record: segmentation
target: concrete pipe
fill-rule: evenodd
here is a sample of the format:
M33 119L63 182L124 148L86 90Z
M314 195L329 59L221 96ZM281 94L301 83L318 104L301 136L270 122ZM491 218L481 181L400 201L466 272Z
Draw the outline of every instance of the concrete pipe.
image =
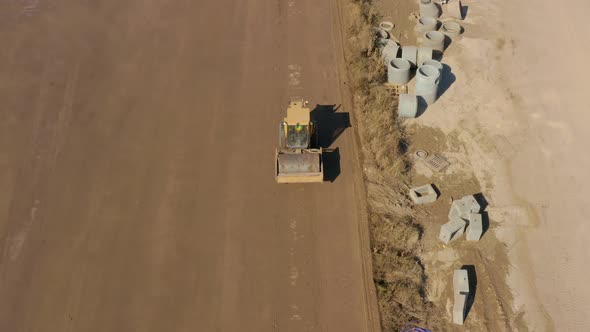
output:
M462 20L464 19L463 14L463 9L460 0L449 0L449 1L446 5L446 11L449 16L456 19Z
M376 38L390 39L389 38L389 32L381 28L374 28Z
M418 111L418 103L417 96L413 94L402 94L399 96L398 109L398 116L406 118L416 118Z
M375 41L375 48L381 49L388 45L390 42L390 40L389 39L381 38L377 38Z
M416 94L423 100L425 104L429 105L433 104L436 100L438 96L438 91L440 80L441 73L439 69L431 65L421 65L416 72Z
M404 85L408 83L410 79L410 72L411 64L406 60L401 58L397 58L392 60L388 64L388 68L387 72L388 78L388 82L393 84L397 84Z
M425 17L427 16L437 18L439 17L441 13L438 4L431 0L420 0L419 7L420 15L421 17Z
M445 43L445 35L442 33L438 31L430 31L425 33L424 32L423 41L424 46L430 47L434 50L436 50L442 52L444 51Z
M428 16L423 16L421 17L420 17L417 23L417 29L419 32L423 32L434 31L438 29L438 21L436 18Z
M425 61L430 60L433 58L433 49L429 47L421 46L419 46L417 52L417 62L416 64L419 68Z
M389 33L392 31L395 26L392 22L388 21L384 21L380 23L379 26L381 29Z
M441 72L441 77L442 75L443 66L442 63L436 60L431 59L423 62L422 65L427 65L432 66L436 68Z
M384 64L388 66L389 62L397 57L399 50L399 46L396 42L392 41L390 41L382 50L382 55L384 60Z
M413 66L411 67L416 67L417 63L417 47L415 46L404 46L402 47L402 51L401 58L402 58L408 61Z
M444 34L452 38L457 36L461 34L462 28L458 23L454 22L446 22L442 24L440 31Z

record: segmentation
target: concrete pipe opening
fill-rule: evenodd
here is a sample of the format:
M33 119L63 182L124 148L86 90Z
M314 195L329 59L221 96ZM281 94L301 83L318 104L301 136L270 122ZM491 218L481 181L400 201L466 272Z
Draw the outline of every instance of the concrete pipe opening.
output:
M424 32L437 30L438 24L438 20L435 18L428 16L423 16L418 20L418 24L417 26L418 30Z
M434 66L430 65L422 65L422 66L418 68L417 73L418 78L421 79L428 81L437 82L440 76L440 70Z
M460 25L458 23L454 22L446 22L442 24L441 28L442 32L450 36L456 36L460 34L462 29Z
M379 24L379 27L385 31L389 32L393 30L394 26L395 27L393 23L389 21L384 21Z
M397 58L390 61L390 64L393 69L397 71L407 71L409 70L411 66L410 62L405 59L399 58Z
M424 42L427 46L431 46L433 49L438 51L443 52L445 47L445 35L442 33L438 31L429 31L424 34Z
M389 83L393 84L397 84L404 85L408 83L410 79L410 70L411 66L410 62L402 58L395 58L390 61L388 65L387 74L387 78Z
M436 68L441 72L442 72L443 67L442 63L436 60L431 59L424 61L422 64L422 66L432 66Z

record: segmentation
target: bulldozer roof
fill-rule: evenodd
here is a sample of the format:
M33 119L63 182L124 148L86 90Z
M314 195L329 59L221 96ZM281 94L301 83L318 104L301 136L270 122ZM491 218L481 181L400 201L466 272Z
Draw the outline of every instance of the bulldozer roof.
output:
M304 106L303 100L298 100L296 101L291 101L287 109L287 117L283 120L289 125L295 125L298 123L302 125L307 125L310 121L310 109Z

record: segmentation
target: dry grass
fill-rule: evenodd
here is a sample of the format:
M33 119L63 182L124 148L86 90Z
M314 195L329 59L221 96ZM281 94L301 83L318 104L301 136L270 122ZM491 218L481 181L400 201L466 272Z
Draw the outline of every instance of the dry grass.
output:
M349 21L349 37L346 56L351 77L354 81L355 117L363 151L363 167L366 182L370 219L371 244L373 255L374 279L377 291L382 325L384 331L399 331L401 327L410 322L414 322L435 329L441 326L435 307L428 300L425 292L426 278L423 267L418 257L421 246L422 228L412 217L412 208L407 196L407 175L409 164L406 154L408 142L396 113L398 99L382 84L386 78L385 67L380 55L372 50L371 28L377 24L380 17L371 0L352 0Z

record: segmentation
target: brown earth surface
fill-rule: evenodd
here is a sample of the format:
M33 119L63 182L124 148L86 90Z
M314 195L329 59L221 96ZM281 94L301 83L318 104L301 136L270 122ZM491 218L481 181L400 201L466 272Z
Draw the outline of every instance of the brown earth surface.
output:
M0 331L375 331L378 327L370 272L364 210L357 197L363 197L352 130L333 125L346 123L347 102L340 92L337 3L306 0L275 1L165 1L145 0L85 2L66 0L3 2L0 23L1 54L0 169ZM305 97L313 104L341 106L335 114L327 107L318 109L324 145L340 149L331 155L329 175L335 182L321 185L276 185L273 178L273 155L277 142L277 129L290 96Z

